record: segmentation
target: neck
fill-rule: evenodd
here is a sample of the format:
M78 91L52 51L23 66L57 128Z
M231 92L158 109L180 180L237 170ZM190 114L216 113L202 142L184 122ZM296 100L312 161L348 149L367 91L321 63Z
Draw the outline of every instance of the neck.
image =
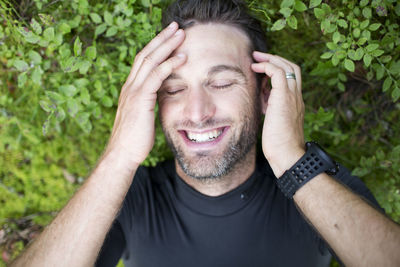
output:
M256 147L254 146L241 161L236 163L232 170L226 175L218 178L211 179L201 180L188 176L181 168L175 159L175 164L177 173L186 183L199 192L205 195L212 196L219 196L228 192L234 189L246 181L251 175L254 172L256 163Z

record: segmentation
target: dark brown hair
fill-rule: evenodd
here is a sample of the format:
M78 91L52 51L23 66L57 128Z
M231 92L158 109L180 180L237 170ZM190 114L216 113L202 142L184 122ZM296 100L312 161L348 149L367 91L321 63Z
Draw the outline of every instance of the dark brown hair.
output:
M208 23L210 22L226 24L239 28L243 32L249 37L251 44L250 50L257 50L262 52L266 52L266 38L260 22L249 14L247 5L244 1L238 0L175 0L163 13L162 24L164 28L173 21L176 21L182 29L186 29L197 24Z

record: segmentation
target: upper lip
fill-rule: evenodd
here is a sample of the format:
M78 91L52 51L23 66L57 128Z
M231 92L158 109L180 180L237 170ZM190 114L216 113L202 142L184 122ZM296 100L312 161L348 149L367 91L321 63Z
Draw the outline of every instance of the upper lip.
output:
M222 130L226 128L228 126L220 126L222 127L218 127L206 129L178 129L178 131L182 131L187 132L196 133L200 134L216 130Z

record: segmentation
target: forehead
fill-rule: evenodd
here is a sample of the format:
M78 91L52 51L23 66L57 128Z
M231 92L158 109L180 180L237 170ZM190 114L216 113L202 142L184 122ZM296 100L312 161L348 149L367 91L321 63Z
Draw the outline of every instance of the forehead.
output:
M182 52L186 54L188 58L186 63L174 72L178 74L186 71L190 72L190 76L206 71L211 67L217 65L224 64L236 66L243 69L244 68L251 63L250 53L249 52L250 42L247 36L242 31L235 27L223 24L210 23L208 24L201 24L193 26L186 30L185 29L186 37L182 45L176 50L174 54Z

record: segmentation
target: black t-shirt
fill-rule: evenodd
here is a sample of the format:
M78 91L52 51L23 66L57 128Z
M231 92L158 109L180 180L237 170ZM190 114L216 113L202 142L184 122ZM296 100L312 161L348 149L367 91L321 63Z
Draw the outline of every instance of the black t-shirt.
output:
M114 266L122 256L126 266L160 267L169 266L177 267L182 266L198 267L211 266L225 267L246 266L285 266L311 267L316 266L329 266L331 255L326 244L300 214L293 201L286 198L276 186L276 179L266 160L262 158L257 161L257 168L251 177L234 190L217 197L203 195L186 184L176 173L173 161L165 162L153 168L140 167L126 196L123 206L108 235L99 256L96 266ZM379 206L371 193L357 177L352 176L344 167L340 167L340 172L336 175L337 179L376 206Z

